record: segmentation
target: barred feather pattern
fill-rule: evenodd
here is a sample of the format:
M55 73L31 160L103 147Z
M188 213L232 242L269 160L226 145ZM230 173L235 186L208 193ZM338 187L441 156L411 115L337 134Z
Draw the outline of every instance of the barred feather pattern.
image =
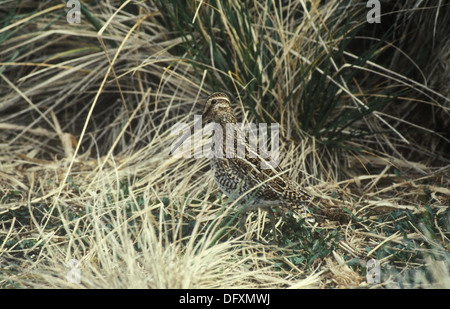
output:
M239 203L247 205L245 211L261 208L268 208L274 206L279 206L283 208L296 209L301 208L308 213L305 203L312 199L310 195L303 191L297 183L290 179L288 175L279 167L271 165L267 168L262 169L262 160L265 160L266 167L269 161L267 154L261 154L257 148L256 153L249 146L248 140L239 127L227 96L222 93L214 93L208 98L204 108L203 119L207 121L212 121L217 123L221 126L223 134L222 141L217 140L221 137L215 134L213 141L213 151L217 151L216 146L222 143L222 155L212 157L210 162L215 181L219 187L227 196L233 200L239 199ZM243 138L245 152L241 156L237 156L239 138ZM228 141L233 140L233 154L230 158L230 153L226 153L228 136ZM229 123L235 125L231 131Z

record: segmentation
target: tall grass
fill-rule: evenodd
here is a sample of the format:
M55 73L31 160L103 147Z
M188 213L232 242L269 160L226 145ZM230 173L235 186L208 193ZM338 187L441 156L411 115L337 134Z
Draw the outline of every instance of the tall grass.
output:
M448 69L441 70L446 59L444 26L449 17L447 5L422 1L415 7L382 3L382 24L367 24L365 2L355 1L158 1L82 1L81 24L69 25L65 17L68 10L62 1L5 1L0 9L0 263L0 287L141 287L146 288L367 287L365 262L377 258L383 272L381 287L448 287L448 276L436 274L448 268L449 179L448 174L448 89L438 81L448 79ZM218 192L205 159L178 159L167 155L174 140L170 130L176 123L191 123L207 93L220 90L230 93L237 115L244 122L278 122L281 127L281 166L314 197L311 207L317 222L313 224L290 213L278 217L277 228L283 233L279 247L267 245L268 229L264 213L254 213L247 219L245 234L236 228L238 208ZM68 281L68 262L73 259L80 261L81 283ZM410 36L434 42L432 51L424 50ZM430 20L422 32L418 22Z

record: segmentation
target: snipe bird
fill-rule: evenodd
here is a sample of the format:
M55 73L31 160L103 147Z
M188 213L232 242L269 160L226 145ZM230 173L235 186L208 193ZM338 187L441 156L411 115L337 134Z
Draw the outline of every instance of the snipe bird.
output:
M215 181L221 190L232 200L244 205L241 222L242 227L248 211L260 208L268 212L271 223L275 243L277 243L277 236L274 216L271 207L278 207L291 209L302 208L308 212L304 205L312 197L302 190L299 185L289 178L285 171L274 165L267 165L268 161L262 162L263 158L267 160L267 155L254 154L254 147L249 146L248 139L242 133L227 95L217 91L208 97L204 106L201 120L203 125L212 122L220 126L222 130L222 142L220 134L213 134L212 146L222 145L221 149L212 149L215 153L210 160L211 168L214 174ZM245 152L239 156L237 152L239 136L244 136L244 144ZM190 134L186 134L177 142L171 152L172 154ZM233 141L234 145L227 145L227 141ZM233 149L230 155L229 149Z

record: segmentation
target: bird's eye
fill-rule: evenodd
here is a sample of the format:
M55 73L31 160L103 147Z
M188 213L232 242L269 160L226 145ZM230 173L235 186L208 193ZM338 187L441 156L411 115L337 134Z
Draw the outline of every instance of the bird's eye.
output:
M211 104L216 104L217 102L216 98L215 100L214 98L211 102Z

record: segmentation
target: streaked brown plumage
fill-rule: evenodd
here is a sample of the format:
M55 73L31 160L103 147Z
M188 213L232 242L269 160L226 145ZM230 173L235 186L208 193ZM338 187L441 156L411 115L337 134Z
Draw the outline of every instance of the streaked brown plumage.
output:
M269 168L262 169L262 158L266 159L267 155L258 153L259 149L255 151L249 146L247 138L243 135L235 117L229 98L225 93L215 92L208 97L204 106L202 117L203 124L211 122L219 124L223 132L222 149L213 149L217 154L211 158L211 167L214 173L214 178L219 187L227 196L233 200L239 199L239 203L245 206L244 212L255 209L260 208L268 211L271 222L275 240L277 242L274 215L269 207L297 208L304 207L304 204L312 198L300 188L298 184L291 180L286 173L277 166L269 165ZM243 144L245 151L241 156L237 155L238 144L238 137L244 137ZM234 156L230 157L229 153L226 153L227 146L227 136L235 142L232 148ZM216 139L212 142L216 147L220 141L216 140L220 134L213 134Z

